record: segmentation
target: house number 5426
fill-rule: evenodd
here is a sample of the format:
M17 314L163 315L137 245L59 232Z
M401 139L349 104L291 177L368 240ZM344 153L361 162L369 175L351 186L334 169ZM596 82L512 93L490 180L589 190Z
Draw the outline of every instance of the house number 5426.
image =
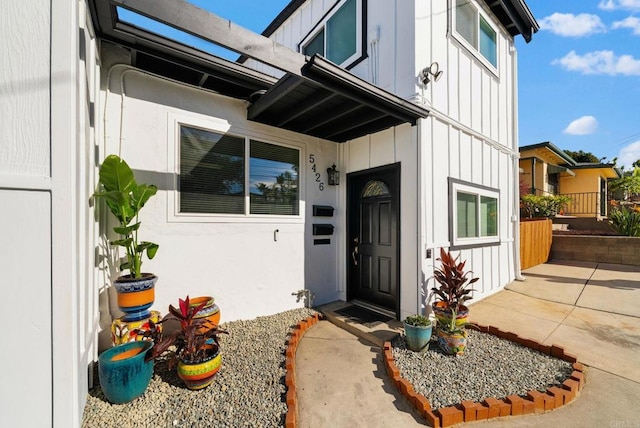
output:
M309 158L309 162L311 165L311 169L315 178L315 182L319 183L318 184L319 191L323 191L324 189L325 184L324 183L321 179L321 175L317 170L317 166L315 160L315 155L310 153Z

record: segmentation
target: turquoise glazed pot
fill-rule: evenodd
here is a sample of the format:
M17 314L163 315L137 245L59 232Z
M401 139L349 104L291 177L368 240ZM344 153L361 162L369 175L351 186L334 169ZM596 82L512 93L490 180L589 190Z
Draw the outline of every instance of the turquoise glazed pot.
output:
M103 392L108 401L114 404L122 404L133 400L143 394L150 382L153 372L153 360L145 363L145 356L148 350L153 346L153 342L147 341L135 341L113 347L102 353L99 357L99 381Z
M415 352L422 352L426 351L429 347L429 343L431 338L432 332L432 326L415 326L404 323L404 327L405 333L406 338L409 349Z

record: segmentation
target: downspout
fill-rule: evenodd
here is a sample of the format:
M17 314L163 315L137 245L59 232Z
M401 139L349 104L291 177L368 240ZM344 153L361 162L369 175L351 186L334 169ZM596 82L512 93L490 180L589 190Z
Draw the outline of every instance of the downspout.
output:
M531 188L531 193L535 195L536 193L535 188L536 190L536 159L534 156L531 160L531 168L532 172L531 175L532 179Z
M514 276L515 280L522 281L526 279L521 275L520 250L520 229L519 178L519 153L518 149L519 145L518 132L518 95L517 52L512 39L510 48L513 50L512 70L513 80L512 78L513 104L513 137L514 145L512 153L513 169L513 213L511 218L513 229L514 244L514 249L513 253L514 257ZM532 178L535 179L535 168L532 168Z
M422 291L424 287L423 280L424 275L423 274L422 264L423 260L423 247L424 239L422 226L425 200L423 196L423 181L422 154L422 121L427 119L418 119L416 127L417 131L416 141L417 143L417 194L418 198L417 209L417 231L416 235L417 241L417 307L416 314L422 314Z

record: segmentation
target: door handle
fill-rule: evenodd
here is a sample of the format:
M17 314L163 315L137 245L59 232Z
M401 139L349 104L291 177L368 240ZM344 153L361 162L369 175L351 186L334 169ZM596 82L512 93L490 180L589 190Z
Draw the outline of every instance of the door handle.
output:
M357 256L359 251L358 248L359 238L357 237L352 240L356 243L355 244L354 249L352 253L351 253L354 265L356 266L358 265Z

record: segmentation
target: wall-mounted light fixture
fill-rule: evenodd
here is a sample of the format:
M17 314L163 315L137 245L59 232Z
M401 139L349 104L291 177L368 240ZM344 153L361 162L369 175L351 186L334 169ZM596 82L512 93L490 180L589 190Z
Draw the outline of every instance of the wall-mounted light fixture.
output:
M419 78L422 85L426 87L429 82L433 80L434 82L438 81L441 77L444 71L439 70L439 65L437 62L433 62L430 66L423 69L420 73Z
M328 180L328 184L331 185L339 185L340 177L340 172L336 170L336 166L334 163L331 168L327 168Z

